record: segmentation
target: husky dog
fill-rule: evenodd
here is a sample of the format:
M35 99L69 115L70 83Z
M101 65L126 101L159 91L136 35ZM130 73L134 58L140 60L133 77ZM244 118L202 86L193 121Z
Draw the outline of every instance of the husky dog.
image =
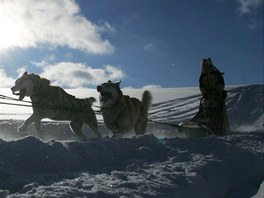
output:
M111 130L114 136L118 134L123 134L132 130L133 128L137 135L141 135L145 133L147 128L148 116L148 111L151 104L152 97L149 91L144 91L142 97L142 101L135 98L132 98L123 94L120 88L121 81L114 83L110 81L97 86L97 90L100 94L101 110L106 127Z
M19 100L23 100L24 96L29 96L32 102L33 114L24 122L22 126L17 129L20 131L24 131L30 124L34 122L36 129L39 130L41 126L41 120L44 118L49 118L55 120L67 120L71 121L70 124L71 130L81 138L86 140L86 138L82 130L83 124L87 124L94 132L97 136L101 136L100 135L98 128L97 120L94 112L91 107L92 103L96 101L95 98L91 97L86 99L79 99L74 96L67 93L61 88L56 86L51 86L50 81L37 75L33 73L29 75L26 71L22 76L15 81L15 85L11 89L14 95L19 95Z

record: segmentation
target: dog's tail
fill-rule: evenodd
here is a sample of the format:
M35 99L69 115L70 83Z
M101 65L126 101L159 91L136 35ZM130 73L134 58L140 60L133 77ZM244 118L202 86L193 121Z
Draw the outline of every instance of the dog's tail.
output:
M94 97L90 97L85 99L89 104L91 107L95 101L96 103L96 99Z
M141 100L147 111L148 111L151 105L152 101L152 96L150 92L146 90L147 91L144 91L142 96L142 100Z

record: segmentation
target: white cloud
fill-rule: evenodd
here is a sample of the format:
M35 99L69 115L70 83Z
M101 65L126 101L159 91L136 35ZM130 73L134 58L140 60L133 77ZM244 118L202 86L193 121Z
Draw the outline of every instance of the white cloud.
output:
M248 14L252 12L258 8L263 4L263 0L236 0L239 2L239 6L238 10L241 15L246 14Z
M108 40L104 40L101 36L102 31L115 31L107 21L101 26L96 25L81 15L79 5L73 0L47 0L43 1L29 0L0 0L0 49L10 49L18 47L21 48L36 47L40 45L47 45L48 47L65 46L87 52L87 53L98 54L112 53L115 50Z
M151 89L162 88L162 86L154 84L149 84L151 85L146 85L141 88L143 89Z
M97 30L100 32L105 32L111 34L115 34L116 33L116 29L109 24L108 22L104 21L102 22L100 22L100 26L97 26Z
M118 80L124 78L125 76L124 72L120 69L112 65L108 65L101 69L91 67L81 63L66 62L62 62L54 64L45 66L41 65L43 72L39 75L50 80L54 84L62 87L69 88L75 88L88 86L90 85L95 86L104 82L108 80Z
M149 43L143 46L144 50L151 51L157 51L157 50L156 46L152 43Z
M47 65L51 62L54 62L56 60L56 56L52 54L52 55L46 57L40 62L31 61L31 64L36 65L36 66L41 68L46 66Z
M162 86L154 84L149 84L151 85L146 85L140 88L141 89L145 90L149 90L153 89L162 88ZM123 87L123 89L138 89L132 86L125 86L127 87Z
M14 84L15 80L7 76L3 67L0 67L0 84L1 88L12 88L10 87L14 86Z
M127 86L122 88L123 90L126 89L136 89L132 86Z
M19 77L23 75L25 71L26 73L27 69L27 66L24 66L22 67L17 70L18 76Z
M148 90L153 89L163 88L162 87L161 85L151 84L149 85L145 85L142 87L138 89L140 89ZM138 88L136 88L132 86L126 86L128 87L123 87L123 89L136 89Z

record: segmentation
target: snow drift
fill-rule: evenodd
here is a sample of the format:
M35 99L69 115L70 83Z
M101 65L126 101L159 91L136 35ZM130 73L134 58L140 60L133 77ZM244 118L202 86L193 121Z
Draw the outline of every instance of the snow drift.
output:
M264 128L263 105L264 85L259 85L229 87L228 91L227 106L231 127L229 135L222 137L211 136L203 138L181 138L176 128L158 124L150 123L147 134L137 137L130 134L123 138L109 138L110 133L104 126L100 115L98 115L101 130L105 137L100 139L94 138L88 127L85 129L86 135L90 137L89 141L79 142L71 132L66 122L53 122L46 120L41 131L37 134L32 125L25 133L19 133L15 130L21 123L24 116L29 114L31 110L21 111L15 115L18 109L12 113L13 117L22 119L1 119L0 124L0 197L151 197L220 197L264 197ZM198 89L153 89L154 103L149 114L151 119L164 122L175 123L190 119L198 110L200 96ZM125 94L140 96L143 90L124 90ZM5 111L5 107L1 107L1 114L10 116L9 111Z

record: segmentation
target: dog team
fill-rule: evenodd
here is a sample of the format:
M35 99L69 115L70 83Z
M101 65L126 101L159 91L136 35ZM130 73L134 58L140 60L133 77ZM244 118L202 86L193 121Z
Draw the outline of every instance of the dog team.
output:
M18 131L24 131L30 124L34 123L37 130L40 130L41 126L41 119L48 118L54 120L65 120L70 121L70 129L84 141L86 137L83 132L83 125L87 124L94 133L99 137L101 136L98 127L96 116L91 106L96 100L92 97L84 99L80 99L67 93L60 87L50 85L50 81L33 73L29 74L26 71L22 76L15 81L15 85L11 89L13 94L19 96L19 100L22 100L26 96L30 97L32 103L33 113L18 129ZM133 130L138 135L142 135L146 132L148 120L148 111L151 105L152 97L149 91L144 91L141 101L137 99L123 94L120 88L121 81L114 83L109 81L97 86L97 90L100 94L101 110L105 125L113 134L113 136L126 133Z
M91 106L96 100L92 97L84 99L80 99L67 93L60 87L50 85L50 81L33 73L29 74L26 71L22 76L15 81L15 85L11 89L14 95L18 95L21 101L25 96L29 96L32 102L33 114L17 130L24 131L30 124L34 123L37 130L41 128L41 119L48 118L55 120L66 120L70 121L71 130L82 139L87 139L82 130L84 124L88 125L93 132L99 137L101 136L98 127L96 116ZM148 112L152 101L152 97L150 91L144 91L141 100L123 94L120 88L121 81L114 83L109 81L97 86L97 90L100 94L101 111L104 121L106 127L111 130L113 136L121 135L130 131L134 131L136 135L142 135L146 132L148 121ZM218 70L212 62L211 57L203 59L201 63L202 69L201 75L199 81L199 87L202 94L199 110L195 116L190 121L200 124L204 124L209 127L213 134L220 136L224 136L229 126L225 102L227 95L224 82L223 73Z

